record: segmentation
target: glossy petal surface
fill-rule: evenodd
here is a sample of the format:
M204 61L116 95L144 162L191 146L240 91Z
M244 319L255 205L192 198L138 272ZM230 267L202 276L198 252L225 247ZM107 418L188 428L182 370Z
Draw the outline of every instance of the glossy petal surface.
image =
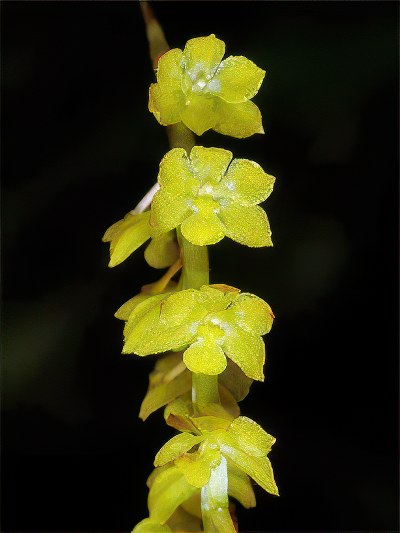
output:
M226 196L242 205L249 206L255 205L262 202L271 194L275 180L273 176L266 174L259 164L253 161L245 159L235 159L230 166L221 183L221 188L223 187Z
M186 196L179 196L162 189L157 192L154 197L152 203L150 224L153 229L154 235L156 237L179 226L191 212Z
M240 416L233 421L229 427L227 433L236 441L236 447L240 448L248 454L258 457L262 457L267 455L276 441L276 439L263 430L259 425L248 417Z
M163 91L159 84L153 84L150 85L148 107L149 111L154 114L155 117L160 124L165 126L177 123L181 121L181 114L185 102L185 98L181 90L171 91Z
M188 451L194 446L204 440L204 436L198 436L192 435L188 433L181 433L171 438L161 449L160 449L155 458L154 462L154 466L161 466L177 458Z
M191 215L182 222L181 229L183 236L193 244L201 246L214 244L222 240L225 235L225 228L221 221L216 214L207 212L204 214L201 212L191 214Z
M169 519L172 514L181 503L193 495L197 491L196 487L189 484L182 473L177 468L173 467L162 471L155 479L151 486L148 498L148 506L151 519L156 522L163 523Z
M241 103L254 97L257 93L261 85L265 75L265 71L261 69L250 60L242 56L230 56L221 63L215 76L219 83L218 86L219 90L215 93L228 103Z
M158 182L161 188L167 189L170 194L175 194L179 196L184 196L196 191L193 187L198 183L194 180L193 173L189 159L186 152L183 148L174 148L165 154L160 163L158 178Z
M225 336L222 348L227 356L238 365L247 376L253 379L261 381L264 381L263 368L265 357L265 346L261 337L249 334L240 328L233 328L230 332L230 334Z
M239 138L245 138L257 133L264 133L261 114L259 108L251 101L235 104L230 104L219 99L217 103L216 111L218 118L217 122L213 128L216 131L222 134Z
M208 183L217 183L221 180L227 169L232 159L233 155L231 151L219 148L207 148L200 146L194 146L191 151L190 158L194 175L200 181L201 185Z
M212 342L208 342L204 340L198 340L185 351L183 356L183 360L187 367L191 372L207 374L208 375L218 375L226 368L226 358L221 348Z
M182 68L183 52L179 49L175 48L168 51L161 56L158 61L156 75L157 73L157 81L162 90L170 92L181 90Z
M211 473L211 469L219 464L221 459L221 456L218 450L207 448L202 453L198 452L190 454L187 454L176 460L175 463L178 468L183 474L187 482L195 487L199 488L203 486L208 482Z
M109 266L113 267L121 263L145 242L150 238L150 230L149 221L150 213L146 212L138 215L127 214L124 219L113 224L105 233L102 240L105 242L110 242L110 259Z
M236 324L249 333L253 334L264 335L270 331L273 323L274 316L270 307L264 300L250 293L243 293L238 296L226 313L232 313L233 315L232 319Z
M216 104L213 98L200 95L195 95L187 99L184 107L181 113L181 119L183 123L197 135L201 135L206 131L214 127L217 121L218 117L216 110Z
M279 494L274 478L272 467L268 457L256 457L249 455L242 451L234 448L226 444L222 444L221 449L222 453L231 459L235 464L239 468L247 474L258 484L265 490L270 493L275 495Z
M200 37L191 39L187 42L183 52L183 59L185 71L190 78L194 81L202 74L212 76L219 65L225 53L225 43L221 40L217 38L212 34L206 37Z
M221 210L219 216L226 228L226 235L238 243L251 247L263 247L272 245L271 236L271 232L267 216L265 212L261 207L257 206L244 207L236 204L231 204Z

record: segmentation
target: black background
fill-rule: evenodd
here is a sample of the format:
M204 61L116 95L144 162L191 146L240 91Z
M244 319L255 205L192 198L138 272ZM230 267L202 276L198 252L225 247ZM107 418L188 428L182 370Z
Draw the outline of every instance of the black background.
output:
M198 143L231 149L236 157L252 158L277 178L275 190L264 206L270 218L275 248L252 250L226 240L211 249L212 283L227 283L257 294L269 302L277 317L267 341L266 383L254 385L241 410L278 438L271 456L281 494L279 499L257 489L257 509L239 512L240 530L397 530L398 241L397 48L398 4L389 2L154 2L171 47L183 47L188 38L214 33L227 43L227 54L247 56L268 72L255 102L262 110L266 135L237 140L209 132ZM165 131L147 110L147 90L153 76L138 3L134 2L2 2L3 315L2 405L3 491L2 530L128 531L146 515L146 482L155 452L173 434L157 412L144 424L136 417L154 360L121 355L122 323L112 317L117 308L159 274L145 265L141 249L116 269L108 270L108 246L100 242L104 230L131 209L155 181L159 161L168 148Z

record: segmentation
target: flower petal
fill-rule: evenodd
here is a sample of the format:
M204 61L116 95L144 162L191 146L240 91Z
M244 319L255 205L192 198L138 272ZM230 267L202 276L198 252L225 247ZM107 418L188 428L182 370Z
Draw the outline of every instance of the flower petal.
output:
M226 368L226 358L221 348L212 342L208 343L204 340L199 340L193 344L184 352L183 359L184 363L191 372L202 373L208 375L218 375Z
M201 95L191 95L187 101L184 109L181 114L181 119L184 124L197 135L199 136L209 129L214 128L219 116L216 110L216 99L211 96Z
M150 85L148 107L149 111L154 114L155 117L160 124L165 126L177 123L181 121L181 113L185 105L185 97L181 89L173 91L164 91L158 83L154 83Z
M190 326L190 322L180 325L171 327L168 322L160 323L160 307L156 306L148 311L143 317L138 320L130 318L127 324L129 329L125 330L126 334L122 354L133 353L142 356L164 352L173 349L189 344L193 337Z
M180 253L180 249L175 238L175 232L170 231L157 238L157 236L151 240L144 253L145 260L151 267L161 269L171 266L179 257Z
M138 305L150 297L148 294L140 293L135 296L126 302L116 311L114 315L116 319L127 321L129 317L132 312Z
M227 172L220 184L220 189L224 191L226 197L231 199L245 206L251 206L262 202L271 194L275 180L273 176L266 174L259 164L253 161L245 159L234 159L229 167Z
M228 433L235 443L235 447L240 449L249 455L257 457L262 457L267 455L276 441L275 437L272 436L263 430L256 422L245 416L241 416L232 421L228 429Z
M219 148L207 148L200 146L194 146L191 151L190 158L195 177L199 180L201 184L207 183L215 183L221 180L233 156L232 152Z
M174 148L165 154L160 163L159 167L158 182L161 188L166 190L169 194L175 194L179 196L193 195L197 192L199 185L198 181L194 177L190 161L185 150L182 148Z
M150 226L152 227L153 237L156 237L179 226L182 222L191 212L188 206L187 198L183 196L178 196L163 190L159 190L155 195L152 202L151 209Z
M248 394L253 380L245 375L236 364L231 359L227 359L227 366L223 373L219 377L219 382L230 391L236 401L240 401L244 399Z
M154 461L154 466L158 467L170 462L176 459L181 455L187 452L194 446L206 438L203 436L196 436L189 433L181 433L171 438L168 442L164 444L157 454Z
M270 493L275 495L279 495L278 489L275 482L272 467L268 457L255 457L249 455L227 443L221 443L221 452L233 462L236 466L247 474L258 484L265 490Z
M150 489L148 499L148 506L151 519L156 522L163 523L169 519L172 514L181 503L193 495L197 490L197 488L188 483L182 473L178 468L172 467L161 472L155 479Z
M264 381L263 368L265 360L265 346L261 337L252 335L238 327L236 328L231 328L229 332L224 338L224 342L222 348L226 356L236 363L247 376L258 381Z
M184 237L193 244L201 246L214 244L222 240L225 235L225 229L219 218L213 213L205 213L199 212L193 214L184 220L181 226L181 230Z
M168 383L162 383L149 389L140 407L139 417L144 421L154 412L160 408L168 404L180 396L191 390L192 382L191 374L186 370Z
M210 88L215 88L213 92L227 102L232 103L241 103L254 97L257 93L261 85L265 75L265 71L260 68L250 60L242 56L228 56L220 65L213 79L213 83L210 84Z
M242 504L246 508L251 508L256 506L256 501L254 491L249 476L238 468L228 460L228 494Z
M220 451L206 446L202 451L184 455L175 461L175 464L185 477L186 481L195 487L199 488L205 485L209 480L212 468L218 465L221 459Z
M234 315L233 321L244 330L252 334L263 335L270 331L273 323L274 316L270 307L264 300L250 293L241 293L226 312Z
M173 533L169 526L158 523L149 518L146 518L136 525L132 532L133 533Z
M110 227L103 236L103 242L111 242L110 247L110 258L109 267L114 267L122 262L145 242L150 238L149 211L138 215L133 215L129 213L125 216L123 220L117 222Z
M238 138L245 138L257 133L264 133L261 114L259 109L252 101L248 101L237 104L230 104L218 98L216 108L217 120L213 129L222 134Z
M161 56L158 61L156 73L157 77L157 81L163 91L167 91L169 92L181 89L181 84L183 73L182 62L183 58L183 54L182 50L176 48L168 51Z
M267 216L264 210L258 206L252 206L246 207L235 204L231 204L226 207L222 207L219 216L225 226L226 236L239 243L251 247L255 247L272 246L271 236L271 232Z
M194 506L190 507L190 502L194 501L192 496L189 503L183 502L181 506L176 509L176 510L167 522L167 524L174 532L187 533L200 533L202 529L201 525L201 521L195 513L189 511L196 511L196 507L195 509ZM201 503L197 502L199 509Z
M186 74L194 81L200 73L211 76L213 75L220 63L225 53L225 43L221 40L217 38L212 34L206 37L199 37L188 40L183 52L183 63Z

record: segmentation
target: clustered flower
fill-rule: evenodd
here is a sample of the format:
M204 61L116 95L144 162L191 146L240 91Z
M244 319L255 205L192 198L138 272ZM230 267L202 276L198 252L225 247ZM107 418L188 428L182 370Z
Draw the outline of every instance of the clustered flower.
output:
M256 133L264 133L259 108L250 100L257 94L265 75L265 71L256 66L253 62L242 56L230 56L222 61L225 51L225 43L213 35L206 37L195 38L188 41L183 51L179 49L172 49L162 55L158 62L157 74L157 83L151 84L149 94L149 108L160 124L165 126L182 122L197 135L202 135L205 131L212 129L222 134L244 139Z
M236 533L229 511L228 494L247 508L256 506L251 479L271 494L278 494L271 464L267 456L276 440L251 419L241 416L238 404L247 394L253 380L264 381L265 346L262 337L270 331L274 318L271 307L261 298L226 285L210 285L182 290L181 282L172 279L182 266L180 243L183 238L196 246L205 246L217 243L225 237L250 247L272 246L271 231L266 213L259 205L271 194L275 180L255 162L247 159L234 159L231 151L194 145L189 155L183 148L173 148L163 158L159 167L158 188L148 209L140 213L130 212L106 231L102 240L110 243L110 268L118 265L150 239L144 253L149 266L169 269L159 280L142 287L142 291L120 307L114 315L125 322L123 353L144 356L163 353L150 376L149 388L138 415L144 420L157 409L165 406L164 416L167 424L180 431L162 447L155 457L155 469L148 479L149 495L149 516L134 527L133 533L159 533L212 531L216 533ZM243 56L230 56L224 59L225 43L213 35L188 40L184 50L172 49L160 57L156 71L157 81L149 87L149 108L159 123L166 126L181 123L198 135L210 130L240 138L264 132L259 108L250 100L257 94L266 73ZM197 401L194 409L190 393L194 375L218 376L220 403L203 405Z

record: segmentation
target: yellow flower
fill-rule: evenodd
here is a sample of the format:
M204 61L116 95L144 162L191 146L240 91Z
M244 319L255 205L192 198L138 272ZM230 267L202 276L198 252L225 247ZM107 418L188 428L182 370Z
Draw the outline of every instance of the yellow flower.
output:
M194 38L188 41L183 51L179 49L173 49L162 55L158 62L157 83L151 84L149 92L149 109L161 125L169 125L182 122L198 136L211 129L223 134L243 139L256 133L264 133L259 108L250 100L257 94L266 73L252 62L243 56L230 56L222 61L225 51L225 43L213 34L207 37Z
M133 353L142 356L174 350L184 350L183 360L189 371L211 375L219 375L226 369L228 356L249 378L264 381L263 367L265 359L265 347L261 336L269 332L272 326L274 316L268 304L260 298L250 293L226 292L211 286L202 286L200 290L190 289L172 293L153 296L136 305L129 315L125 313L123 318L127 320L124 330L125 339L123 353Z
M150 224L153 229L153 236L158 236L179 226L184 237L192 243L200 246L214 244L226 236L242 244L252 247L272 246L271 233L267 216L264 210L256 204L265 200L272 192L275 178L265 173L261 166L254 162L246 159L232 159L233 155L230 151L218 148L207 148L200 146L194 146L189 157L183 148L175 148L169 151L161 161L158 179L161 188L155 195L152 202Z
M138 214L133 214L129 213L121 220L109 227L102 238L103 242L110 242L110 258L109 267L113 267L121 263L150 238L150 231L151 229L149 224L150 212L148 211ZM179 257L179 247L176 241L174 232L169 232L158 238L153 238L145 250L145 258L148 264L155 268L165 268L173 264Z

